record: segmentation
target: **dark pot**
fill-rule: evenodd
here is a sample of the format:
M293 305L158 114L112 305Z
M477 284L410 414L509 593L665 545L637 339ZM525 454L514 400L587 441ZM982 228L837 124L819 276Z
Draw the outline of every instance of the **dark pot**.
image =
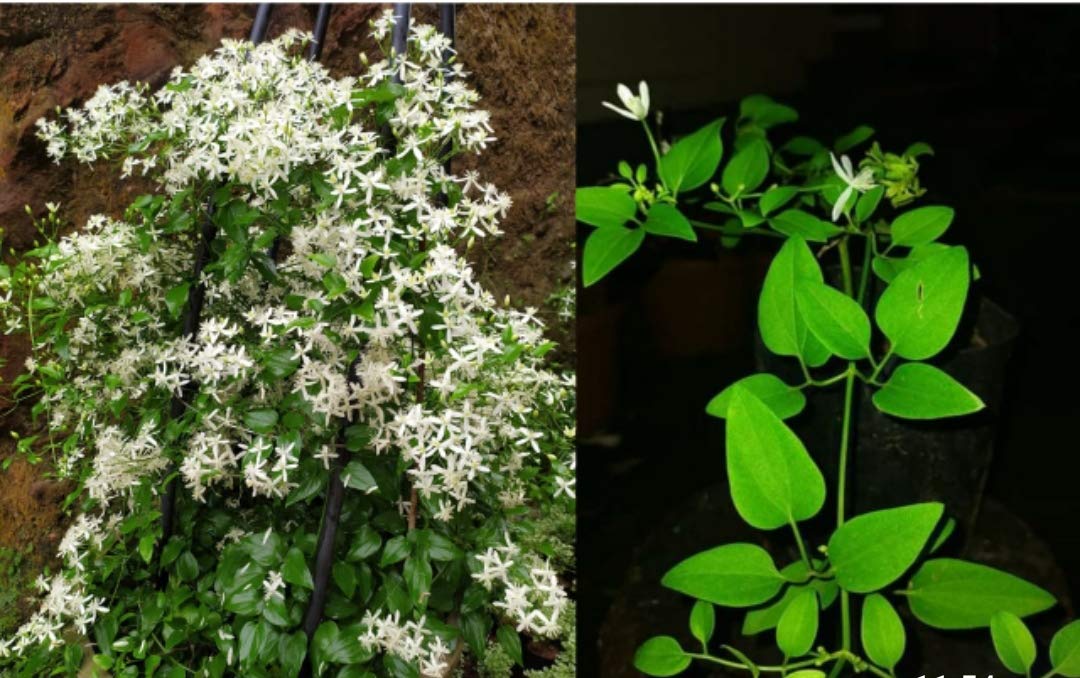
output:
M879 412L871 403L869 390L856 382L855 422L849 461L847 515L925 501L942 501L964 535L969 533L977 515L992 458L997 416L1001 406L1007 365L1018 330L1017 320L993 302L982 298L972 305L951 346L933 362L979 396L987 405L985 410L969 416L929 422L902 420ZM843 400L842 387L808 392L808 409L790 422L826 476L831 495L835 494ZM801 383L802 377L796 361L770 354L758 337L754 354L760 370L773 372L790 383ZM835 496L831 496L828 504L835 506ZM826 513L831 524L833 512Z

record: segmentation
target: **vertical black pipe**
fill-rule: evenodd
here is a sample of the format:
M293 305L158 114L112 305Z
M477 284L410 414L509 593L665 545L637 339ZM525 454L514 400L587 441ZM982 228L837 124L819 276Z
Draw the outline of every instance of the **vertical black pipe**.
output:
M317 14L313 31L313 37L308 49L307 57L309 61L316 61L320 58L327 31L332 8L332 4L328 3L321 3L318 8Z
M395 22L392 35L392 53L400 55L406 53L407 47L407 42L410 19L411 3L393 3L393 13L395 18Z
M208 201L206 214L200 232L200 238L196 248L195 259L182 326L183 336L194 339L198 334L201 323L201 314L205 299L205 286L201 281L203 270L210 260L212 244L216 236L216 228L213 222L213 199ZM160 502L162 535L158 545L159 552L171 537L175 528L176 505L178 496L178 481L175 476L168 480ZM265 39L273 6L269 3L261 3L257 9L250 35L250 41L257 44ZM190 382L181 389L180 395L174 395L170 404L170 418L174 420L182 417L189 406L198 388L194 382ZM167 573L162 569L157 580L160 588L168 581ZM170 476L177 472L176 463L170 466Z

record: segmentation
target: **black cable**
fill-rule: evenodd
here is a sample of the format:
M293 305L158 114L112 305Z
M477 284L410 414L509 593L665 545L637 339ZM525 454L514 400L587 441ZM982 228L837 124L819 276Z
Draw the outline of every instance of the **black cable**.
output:
M322 50L326 35L332 8L332 3L321 3L319 6L313 30L313 37L308 49L307 57L309 61L318 61L321 55Z

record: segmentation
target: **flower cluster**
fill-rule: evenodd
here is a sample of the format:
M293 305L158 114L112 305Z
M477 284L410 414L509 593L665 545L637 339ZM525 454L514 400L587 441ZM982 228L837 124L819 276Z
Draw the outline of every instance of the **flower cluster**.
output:
M559 634L561 615L566 611L569 601L565 591L559 581L558 574L549 564L530 554L525 554L507 537L504 545L489 548L477 557L482 569L472 577L490 591L497 586L501 589L501 599L493 603L516 625L517 630L545 637L553 637Z
M202 552L199 529L190 529L190 553L165 549L185 581L265 527L310 553L319 513L293 504L316 500L332 467L349 454L345 478L354 515L386 510L437 531L464 555L483 552L488 539L456 518L467 510L506 515L505 528L527 530L511 516L573 501L573 378L551 370L544 356L550 348L534 311L503 307L476 281L465 255L473 239L495 236L513 201L474 173L452 174L445 162L457 153L482 151L492 140L490 122L460 65L442 63L450 42L429 25L412 27L408 52L371 65L357 78L333 79L323 67L298 56L307 36L293 32L260 46L229 40L157 91L126 83L104 87L84 105L38 125L52 157L117 161L123 174L141 173L158 181L161 192L138 199L122 218L92 217L84 228L37 250L38 261L20 281L0 280L7 295L0 317L9 332L32 328L36 338L33 372L60 454L58 468L84 486L84 513L60 546L67 567L52 584L43 612L0 646L0 652L20 652L39 641L53 642L65 618L81 629L102 613L120 575L86 565L113 561L137 538L145 559L156 553L156 498L165 478L176 470L190 516L214 517ZM449 650L424 634L423 606L411 611L368 612L364 643L416 663L426 675L442 673ZM518 577L500 580L507 599L496 603L526 631L549 634L567 601L556 574L535 561L523 600ZM256 546L259 579L244 584L267 606L288 603L296 583L273 539ZM200 323L185 322L193 293L203 293ZM208 641L233 658L228 629ZM384 41L391 15L376 20L374 37ZM190 277L201 248L208 263L197 280ZM379 529L401 530L401 523L385 518ZM228 592L232 572L214 584ZM385 543L406 535L388 531Z

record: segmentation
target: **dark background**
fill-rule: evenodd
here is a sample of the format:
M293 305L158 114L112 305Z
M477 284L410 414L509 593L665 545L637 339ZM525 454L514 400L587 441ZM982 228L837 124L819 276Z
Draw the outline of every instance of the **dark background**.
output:
M966 245L983 273L979 291L1012 312L1022 324L1008 373L988 494L996 530L1009 547L1031 553L1062 589L1080 593L1080 546L1077 444L1080 318L1075 295L1080 267L1080 145L1075 94L1080 76L1080 8L993 6L578 6L578 184L591 185L609 177L619 159L649 163L650 155L639 126L602 109L600 100L614 101L615 83L648 80L655 110L664 110L663 136L682 135L720 114L735 118L740 97L764 92L800 111L801 121L772 131L775 140L802 132L828 141L864 122L876 128L884 148L900 151L913 141L928 141L937 154L922 161L923 204L952 204L958 215L945 240ZM641 251L603 282L580 293L578 322L580 562L581 676L629 676L632 649L650 635L670 634L685 638L687 603L658 586L662 572L690 554L728 540L733 530L723 471L723 422L704 415L704 404L731 381L754 371L752 351L756 298L772 248L745 242L732 252L705 236L696 246L649 237ZM966 669L992 672L1001 666L968 665ZM989 648L988 633L975 639Z

